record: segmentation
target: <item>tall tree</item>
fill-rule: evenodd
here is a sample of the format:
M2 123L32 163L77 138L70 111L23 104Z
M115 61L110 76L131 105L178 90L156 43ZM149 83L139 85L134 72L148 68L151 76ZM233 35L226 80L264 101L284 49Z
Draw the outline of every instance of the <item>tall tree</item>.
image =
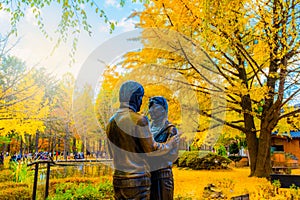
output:
M59 88L60 92L57 95L56 109L52 111L54 112L57 119L59 119L59 124L58 133L60 133L64 139L64 158L66 161L67 157L67 153L70 153L70 139L72 135L71 136L72 131L74 134L74 123L72 109L72 99L74 87L74 84L75 80L72 74L68 73L63 75L62 79L59 84Z
M44 120L45 130L42 134L38 134L42 139L37 138L38 141L43 141L43 143L48 143L46 144L41 144L41 142L39 142L35 145L37 145L36 149L38 149L43 145L43 149L48 151L54 153L57 142L61 137L60 133L65 131L61 129L63 121L61 117L62 116L57 115L56 110L58 106L58 99L60 99L61 95L63 92L60 87L59 82L60 84L59 80L54 77L43 68L41 68L38 72L38 76L35 78L37 79L43 84L45 89L44 98L47 105L49 109L49 111L45 117ZM47 142L44 141L47 140Z
M200 110L201 115L208 117L231 128L245 133L249 150L251 166L251 176L265 177L269 176L271 170L270 153L270 147L271 135L280 121L284 121L288 117L292 118L295 114L300 112L299 108L292 108L289 102L299 98L299 42L300 2L296 0L276 0L268 1L260 0L250 1L246 0L198 1L177 0L173 1L158 0L146 5L144 12L140 13L140 25L144 30L142 36L144 47L141 51L133 54L135 66L139 66L154 63L171 68L189 78L188 84L200 93L205 94L210 93L212 98L226 99L226 104L222 104L216 108ZM223 113L232 117L219 117L212 113ZM212 74L216 74L219 80L211 79ZM198 81L204 81L207 85L199 85ZM162 28L149 30L149 28Z
M14 57L6 56L8 57L3 57L3 61L1 64L1 93L0 102L1 117L0 119L1 135L10 135L10 133L21 138L21 145L25 139L25 135L34 135L37 130L43 131L45 129L44 120L48 112L47 100L44 97L44 86L40 83L44 82L38 79L39 70L30 70L26 69L25 63ZM22 144L21 146L21 154L22 152Z
M84 85L84 87L79 91L75 91L73 98L74 107L73 111L75 124L77 132L80 135L83 142L83 147L84 153L91 152L94 150L94 144L91 143L94 141L99 141L100 137L99 133L98 132L98 125L96 115L94 109L95 105L93 95L92 87L89 85Z
M107 66L103 74L103 78L99 83L99 92L96 99L95 106L95 110L96 118L98 122L98 128L97 126L99 137L99 150L102 151L106 151L106 136L105 131L109 120L117 109L118 109L119 103L116 90L118 83L119 79L123 76L116 70L116 66Z
M99 91L97 95L96 102L96 110L97 118L100 124L100 129L105 130L108 122L110 118L118 108L119 107L118 90L119 87L122 80L124 76L117 67L118 66L112 65L114 66L106 66L105 70L104 70L102 79L99 82Z

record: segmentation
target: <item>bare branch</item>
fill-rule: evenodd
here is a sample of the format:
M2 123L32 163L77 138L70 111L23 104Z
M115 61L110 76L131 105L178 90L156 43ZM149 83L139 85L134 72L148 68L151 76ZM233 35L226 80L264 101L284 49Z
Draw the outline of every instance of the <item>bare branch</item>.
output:
M288 113L282 114L278 119L278 121L284 118L286 118L294 115L298 113L300 113L300 109L297 109Z

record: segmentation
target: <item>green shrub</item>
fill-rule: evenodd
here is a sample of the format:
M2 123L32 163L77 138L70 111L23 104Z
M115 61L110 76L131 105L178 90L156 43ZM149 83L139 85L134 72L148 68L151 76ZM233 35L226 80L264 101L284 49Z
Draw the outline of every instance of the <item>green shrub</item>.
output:
M280 181L276 180L276 181L264 183L262 183L256 186L256 190L250 192L250 199L264 199L283 200L299 200L300 198L300 188L293 185L288 189L286 188L280 188L281 186Z
M232 154L238 154L239 152L239 147L237 143L235 142L229 145L229 153Z
M32 193L31 189L27 186L16 186L12 187L8 187L0 190L0 199L3 200L28 200L32 199ZM12 183L15 185L18 183Z
M239 162L242 158L242 156L228 156L229 159L235 162Z
M198 152L194 152L185 152L178 160L178 166L181 167L187 167L193 169L224 169L228 168L228 164L232 162L231 160L225 157L220 156L213 153L209 153L203 157L200 157Z
M227 151L225 147L225 145L224 147L223 145L219 147L217 151L217 154L221 156L227 156Z
M0 191L4 190L8 188L12 188L23 187L28 187L30 186L26 183L18 183L10 181L8 182L4 182L0 183Z
M31 169L32 168L27 166L27 162L21 163L23 162L10 162L10 168L13 172L13 181L18 182L27 182L33 180L34 173L35 172L31 170Z
M292 199L300 199L300 188L295 186L293 183L292 186L288 189L290 189L290 192ZM277 187L278 189L280 186L280 184L278 188L278 184ZM274 184L275 183L271 184L274 185Z
M82 183L78 184L72 182L64 183L56 185L56 190L55 194L50 196L48 199L51 200L62 200L60 199L69 200L86 200L107 199L113 199L113 187L111 182L107 181L103 183L99 183L95 185Z
M1 182L12 181L13 179L13 171L6 169L5 170L1 170L0 173L0 184Z
M189 164L195 161L195 159L199 157L199 155L198 151L187 151L185 152L179 157L178 162L178 166L183 167L187 167L188 165Z
M56 179L50 180L50 186L52 187L58 184L69 183L78 183L76 184L82 183L93 184L102 182L101 181L101 179L97 177L97 178L80 177L65 177L67 178Z

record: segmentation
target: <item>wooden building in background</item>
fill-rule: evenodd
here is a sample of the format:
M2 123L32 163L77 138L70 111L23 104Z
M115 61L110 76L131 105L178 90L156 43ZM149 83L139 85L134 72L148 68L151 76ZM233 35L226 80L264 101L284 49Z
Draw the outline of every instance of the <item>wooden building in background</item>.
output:
M291 130L290 135L286 134L278 135L277 133L273 133L272 135L271 144L271 151L272 153L277 152L283 152L287 155L293 155L298 159L296 160L300 160L300 131L292 131Z

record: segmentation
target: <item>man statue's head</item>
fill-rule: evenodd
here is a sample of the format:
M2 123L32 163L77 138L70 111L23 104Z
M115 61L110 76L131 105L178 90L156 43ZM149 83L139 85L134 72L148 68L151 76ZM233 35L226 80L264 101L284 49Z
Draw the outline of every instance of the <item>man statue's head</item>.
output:
M140 108L142 103L142 99L144 95L144 90L143 86L139 83L134 81L125 81L121 86L119 94L120 107L128 107L132 109L132 110L136 112L140 111Z

